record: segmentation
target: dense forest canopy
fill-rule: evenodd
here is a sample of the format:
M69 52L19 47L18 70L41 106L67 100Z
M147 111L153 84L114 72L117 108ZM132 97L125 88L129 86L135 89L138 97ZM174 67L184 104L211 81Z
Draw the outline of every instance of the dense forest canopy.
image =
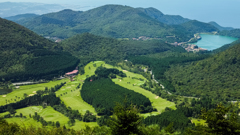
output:
M99 116L100 115L111 115L114 107L117 103L121 103L127 98L128 102L126 103L129 105L131 104L136 105L142 109L141 111L144 113L153 111L153 108L149 99L143 95L135 92L126 88L120 86L114 83L110 78L115 78L118 76L122 78L127 76L123 72L116 69L108 69L101 67L99 67L95 72L96 75L90 77L85 80L85 82L82 87L81 94L83 100L92 105L95 109Z
M60 45L63 49L65 51L70 52L73 56L78 57L81 61L79 62L88 63L89 61L102 60L103 60L107 62L112 62L126 59L128 55L129 56L141 55L155 53L164 52L169 50L185 52L183 48L170 45L162 41L157 40L139 41L131 41L119 40L112 38L108 38L102 37L87 33L82 34L74 36L74 37L64 40Z
M208 95L216 99L238 100L240 96L239 89L240 89L239 80L240 73L239 69L240 65L240 57L239 52L240 48L240 44L238 44L225 51L217 54L209 58L196 62L186 65L176 65L171 67L165 74L169 80L171 80L172 84L175 88L178 94L190 96L195 96Z
M226 30L219 32L219 35L228 36L238 38L240 38L240 29L236 29L228 31Z
M0 63L0 75L1 81L10 81L8 80L15 81L20 81L32 79L50 79L73 69L77 66L79 60L68 53L61 52L59 47L57 44L50 41L17 24L7 20L0 18L0 58L1 56Z

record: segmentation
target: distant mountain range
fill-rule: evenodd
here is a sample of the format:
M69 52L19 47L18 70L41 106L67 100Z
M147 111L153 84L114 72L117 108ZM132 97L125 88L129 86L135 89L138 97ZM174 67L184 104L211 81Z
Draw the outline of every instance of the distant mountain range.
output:
M53 12L57 12L62 10L65 9L70 9L68 8L75 10L86 10L94 7L85 7L77 5L66 5L52 4L48 4L24 2L3 2L1 3L0 4L0 17L4 18L21 14L31 13L32 14L37 14L39 15Z
M84 33L88 32L93 34L107 37L122 38L136 38L142 36L153 38L160 38L165 41L172 42L178 42L187 41L192 38L194 33L201 32L207 32L218 31L218 29L211 25L206 23L195 21L191 21L180 16L165 15L156 9L152 8L142 9L144 8L133 8L128 6L114 5L106 5L100 7L83 12L81 11L75 11L67 9L55 13L51 13L33 17L29 15L24 15L7 18L18 23L43 36L59 37L63 39L71 37L77 34Z

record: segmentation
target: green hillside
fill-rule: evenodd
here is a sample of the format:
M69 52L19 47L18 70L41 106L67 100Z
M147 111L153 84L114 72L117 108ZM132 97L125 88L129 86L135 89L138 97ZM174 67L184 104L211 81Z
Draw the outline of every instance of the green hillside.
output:
M176 25L184 23L190 21L189 19L184 18L179 15L165 15L161 12L158 10L154 8L149 8L143 9L145 8L139 8L140 10L144 12L148 15L154 19L156 19L161 22L165 24L172 25Z
M147 54L164 52L168 50L186 52L183 48L170 45L158 40L138 41L131 41L119 40L112 38L106 38L86 33L85 34L77 35L71 38L64 40L60 45L63 49L65 51L69 52L74 56L78 57L81 61L82 62L86 62L97 60L103 60L108 62L112 62L118 60L124 60L127 56L138 55L142 55Z
M176 65L171 67L165 74L169 80L171 80L172 84L175 88L178 94L182 95L191 96L199 96L208 95L220 101L224 99L229 100L235 100L239 99L240 95L239 91L240 87L239 78L240 80L240 57L239 52L240 48L240 44L238 44L225 51L217 54L207 59L192 63L185 66Z
M141 10L137 8L127 7L129 6L111 5L106 5L88 11L82 12L75 11L69 10L64 10L59 12L42 15L34 18L27 21L18 21L16 22L28 28L41 35L46 36L56 36L60 38L68 38L79 33L83 33L88 32L90 33L107 37L124 38L134 38L142 36L163 38L164 40L185 41L189 40L193 35L187 32L183 29L166 25L151 17ZM175 36L175 38L168 39L166 36Z
M219 31L217 28L210 24L197 21L198 20L191 20L193 21L189 21L185 23L181 24L181 26L189 32L196 34L195 33L211 32L215 31Z
M208 23L210 24L217 28L221 31L226 30L233 30L235 28L229 27L225 27L221 26L215 22L212 21Z
M27 14L21 14L14 16L12 16L4 18L5 19L12 21L16 22L14 21L19 21L22 20L20 21L27 19L33 18L39 15L29 13Z
M240 38L240 29L236 29L228 31L226 30L219 32L219 35L228 36L238 38Z
M70 55L70 54L57 51L61 49L59 49L58 45L44 38L39 36L31 31L19 25L7 20L0 18L0 58L1 56L0 63L0 75L1 81L20 81L32 79L49 79L55 76L60 75L75 68L78 63L78 59Z

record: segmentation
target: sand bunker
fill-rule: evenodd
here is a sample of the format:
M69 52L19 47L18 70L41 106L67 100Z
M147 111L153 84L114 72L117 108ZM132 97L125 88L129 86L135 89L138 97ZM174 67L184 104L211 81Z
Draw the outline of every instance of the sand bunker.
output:
M1 96L4 97L6 97L6 95Z
M78 94L77 96L79 96Z
M33 96L35 94L31 94L28 96Z
M33 91L33 93L36 93L36 91Z
M159 97L160 96L156 96L155 99L158 99Z
M123 70L123 72L129 72L127 70Z
M123 80L118 80L121 82Z

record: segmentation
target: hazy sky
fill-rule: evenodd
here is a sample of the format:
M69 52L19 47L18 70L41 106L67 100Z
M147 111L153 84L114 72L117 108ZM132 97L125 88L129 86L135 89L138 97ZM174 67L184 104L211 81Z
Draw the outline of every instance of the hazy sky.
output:
M180 15L186 18L199 20L204 22L215 21L221 25L224 26L229 26L237 28L240 28L240 0L7 0L10 2L33 2L53 4L65 4L74 5L87 6L96 7L101 6L107 4L117 4L126 5L134 7L142 7L146 8L148 7L152 7L156 8L165 14L176 15ZM0 2L6 2L6 0L0 0Z

